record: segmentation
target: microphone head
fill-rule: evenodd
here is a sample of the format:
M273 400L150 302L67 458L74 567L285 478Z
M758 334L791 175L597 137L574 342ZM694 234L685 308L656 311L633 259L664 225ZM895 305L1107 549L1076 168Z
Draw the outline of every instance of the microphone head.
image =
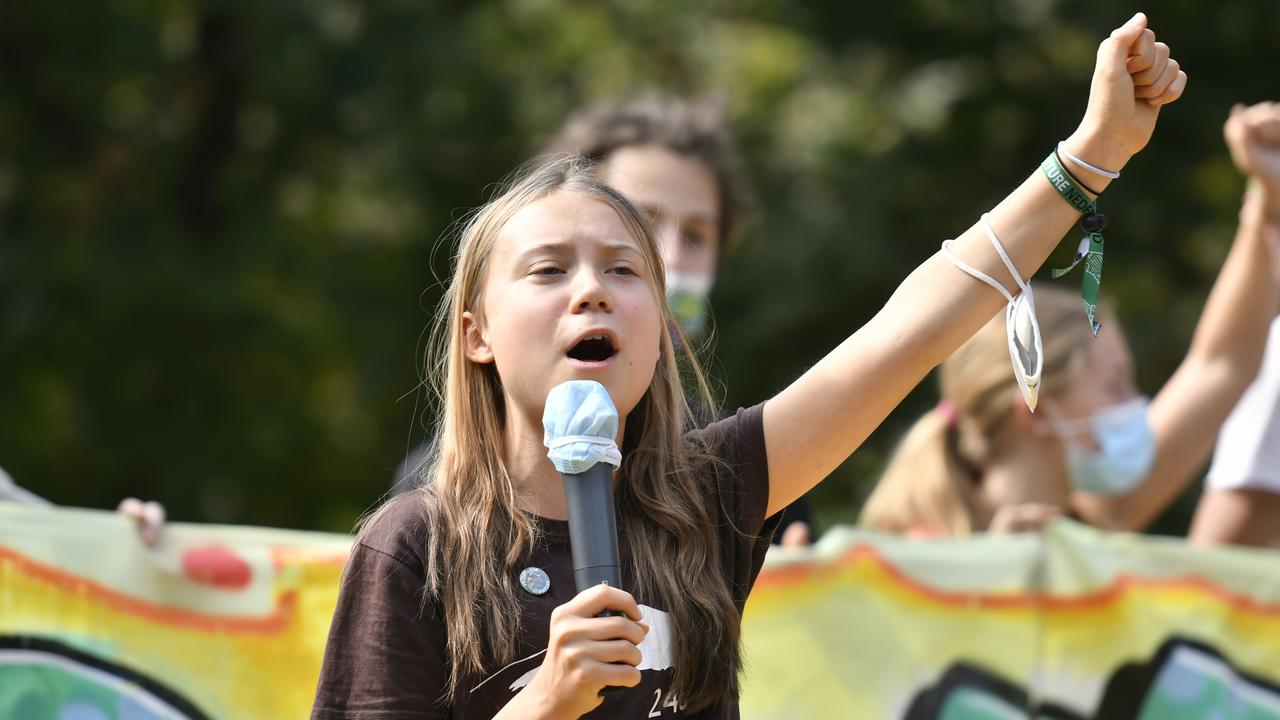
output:
M544 444L548 449L548 455L559 472L573 474L585 472L599 462L605 462L617 467L621 464L621 454L615 440L619 422L617 410L605 387L596 381L576 380L562 383L551 390L543 408Z

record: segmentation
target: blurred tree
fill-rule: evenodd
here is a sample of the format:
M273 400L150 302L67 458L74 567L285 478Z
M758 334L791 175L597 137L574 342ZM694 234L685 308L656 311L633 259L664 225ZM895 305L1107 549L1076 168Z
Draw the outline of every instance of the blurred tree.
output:
M20 481L58 502L106 507L126 493L161 499L175 518L345 530L382 495L401 456L426 435L430 419L417 392L422 336L450 262L448 228L585 102L656 88L725 98L742 149L756 208L741 249L729 259L713 300L720 322L714 364L730 405L754 403L780 388L875 312L908 270L1033 170L1053 142L1070 132L1082 112L1096 42L1129 14L1106 3L997 0L960 4L931 0L872 5L755 0L690 6L675 2L526 0L485 3L323 0L274 3L119 0L84 4L0 4L0 462ZM1142 385L1154 391L1177 364L1230 237L1240 186L1221 147L1220 126L1230 105L1275 96L1272 48L1280 47L1280 6L1264 0L1166 0L1144 9L1193 76L1187 98L1165 116L1152 146L1102 200L1113 220L1104 293L1118 309L1139 360ZM897 435L936 398L926 383L818 493L824 520L851 520ZM1183 507L1161 526L1176 532L1185 521Z

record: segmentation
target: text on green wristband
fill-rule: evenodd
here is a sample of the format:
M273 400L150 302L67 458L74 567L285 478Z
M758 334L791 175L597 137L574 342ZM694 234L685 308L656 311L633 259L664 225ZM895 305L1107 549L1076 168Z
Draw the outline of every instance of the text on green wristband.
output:
M1096 212L1096 204L1068 177L1054 154L1050 153L1040 167L1050 183L1070 206L1079 212Z

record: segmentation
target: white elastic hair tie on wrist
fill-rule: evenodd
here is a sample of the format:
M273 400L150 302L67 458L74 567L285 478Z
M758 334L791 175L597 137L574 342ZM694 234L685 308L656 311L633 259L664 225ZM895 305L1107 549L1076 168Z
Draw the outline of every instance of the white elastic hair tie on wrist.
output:
M1029 410L1035 412L1043 367L1043 349L1040 331L1035 313L1034 298L1030 284L1022 278L991 227L988 218L988 214L981 215L981 224L990 241L1021 291L1017 298L991 276L964 263L951 252L949 246L952 240L944 240L941 250L949 261L959 269L997 290L1007 300L1006 311L1006 331L1009 351L1016 381Z
M1069 152L1065 147L1064 143L1061 141L1057 144L1057 148L1060 153L1075 164L1099 175L1112 179L1117 179L1121 176L1119 172L1106 170L1091 164L1077 157Z

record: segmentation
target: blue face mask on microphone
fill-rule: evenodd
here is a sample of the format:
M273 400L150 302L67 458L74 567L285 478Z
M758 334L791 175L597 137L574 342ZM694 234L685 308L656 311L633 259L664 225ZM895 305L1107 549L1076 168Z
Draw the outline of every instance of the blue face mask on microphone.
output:
M605 462L617 469L621 463L621 453L614 439L619 427L619 415L605 387L596 381L579 380L565 382L552 389L545 403L543 419L544 429L544 444L549 450L548 455L559 472L575 474L584 472L599 462Z
M1066 449L1068 468L1074 489L1082 492L1116 495L1131 491L1145 479L1151 468L1156 452L1155 438L1147 419L1149 399L1143 396L1102 409L1083 419L1067 422L1051 409L1050 418L1055 431L1063 440ZM1084 429L1091 432L1100 449L1084 448L1076 440Z

